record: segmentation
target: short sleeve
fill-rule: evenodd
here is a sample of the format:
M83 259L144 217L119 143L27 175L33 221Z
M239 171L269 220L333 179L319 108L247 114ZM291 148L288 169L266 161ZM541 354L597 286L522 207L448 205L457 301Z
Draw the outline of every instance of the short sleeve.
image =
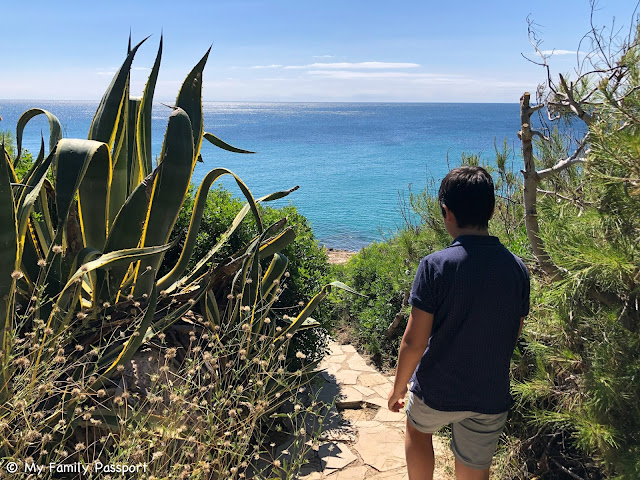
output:
M437 297L437 277L434 268L429 262L426 256L419 264L408 303L413 306L428 313L435 314L438 306Z
M530 310L530 276L527 267L522 263L522 268L524 276L523 288L521 312L521 317L527 316Z

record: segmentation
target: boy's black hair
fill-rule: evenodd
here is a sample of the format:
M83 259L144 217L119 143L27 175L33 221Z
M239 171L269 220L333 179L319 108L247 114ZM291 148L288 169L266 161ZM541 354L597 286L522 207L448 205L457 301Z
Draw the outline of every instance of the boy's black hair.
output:
M446 205L454 214L459 228L471 227L486 228L495 206L494 186L492 178L486 170L481 167L473 166L463 166L451 170L442 181L438 194L439 205ZM444 216L444 209L441 210Z

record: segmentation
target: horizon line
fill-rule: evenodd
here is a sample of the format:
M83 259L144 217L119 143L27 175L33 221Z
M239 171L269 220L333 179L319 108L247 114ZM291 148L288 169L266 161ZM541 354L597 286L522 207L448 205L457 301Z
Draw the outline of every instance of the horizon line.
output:
M494 104L519 104L519 102L509 102L505 101L499 102L449 101L432 101L388 100L202 100L203 103L286 103L296 104L309 103L354 104L361 104L365 103L372 104L382 104L386 103L401 104L483 104L487 105ZM59 102L89 102L98 103L102 100L90 99L55 99L37 98L33 99L25 98L16 98L4 99L0 98L0 102L23 102L36 101ZM174 101L169 99L159 99L152 102L155 103L161 103Z

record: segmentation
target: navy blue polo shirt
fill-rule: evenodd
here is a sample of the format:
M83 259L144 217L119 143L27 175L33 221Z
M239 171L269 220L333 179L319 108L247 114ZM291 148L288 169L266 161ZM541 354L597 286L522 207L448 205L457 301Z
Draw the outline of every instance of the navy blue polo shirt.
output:
M432 408L443 411L470 411L489 414L500 413L509 409L513 403L509 386L510 361L516 342L521 318L529 313L529 274L523 262L502 245L496 236L463 235L456 238L450 246L423 258L418 268L409 301L412 306L434 315L433 325L428 345L411 379L413 392Z

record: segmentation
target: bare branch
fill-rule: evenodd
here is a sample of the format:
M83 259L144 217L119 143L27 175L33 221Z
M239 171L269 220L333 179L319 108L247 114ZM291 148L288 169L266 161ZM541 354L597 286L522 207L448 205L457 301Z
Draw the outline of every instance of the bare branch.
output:
M549 140L550 142L550 138L546 136L541 132L536 130L532 130L531 133L532 136L537 136L543 140L548 142Z
M593 116L584 110L579 102L575 100L573 93L573 86L569 87L567 83L562 74L559 75L561 84L565 92L565 95L570 108L576 115L588 125L592 124Z
M537 172L538 178L542 180L563 170L573 165L580 163L586 163L586 158L579 156L584 144L583 144L571 156L565 159L559 161L552 167L538 171ZM587 155L591 152L588 150L584 153Z

